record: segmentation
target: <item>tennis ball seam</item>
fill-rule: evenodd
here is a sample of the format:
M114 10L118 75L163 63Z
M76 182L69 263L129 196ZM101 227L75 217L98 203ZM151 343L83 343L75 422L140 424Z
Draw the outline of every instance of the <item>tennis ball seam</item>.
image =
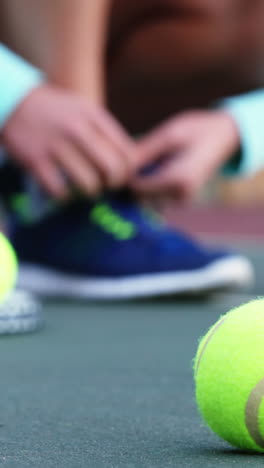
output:
M213 337L216 332L222 325L227 319L227 317L225 316L219 319L219 320L212 328L209 332L207 337L200 351L195 368L195 376L196 376L199 370L200 365L204 354L209 343Z
M250 394L246 404L245 413L245 423L248 431L250 435L256 444L262 448L264 448L264 439L260 431L259 424L259 411L262 400L264 396L264 379L262 379L254 388Z

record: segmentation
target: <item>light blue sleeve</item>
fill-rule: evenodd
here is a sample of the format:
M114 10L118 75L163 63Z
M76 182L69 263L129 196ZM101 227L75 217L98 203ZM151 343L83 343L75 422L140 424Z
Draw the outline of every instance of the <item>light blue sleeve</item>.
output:
M1 44L0 45L0 129L1 129L12 113L19 104L30 92L32 90L41 84L44 80L44 76L39 70L28 63Z
M226 99L221 102L221 107L224 108L232 115L236 122L240 131L241 139L241 153L239 163L235 166L231 164L226 166L224 173L235 176L246 176L254 173L261 169L264 169L264 88L257 91L252 92L236 97Z

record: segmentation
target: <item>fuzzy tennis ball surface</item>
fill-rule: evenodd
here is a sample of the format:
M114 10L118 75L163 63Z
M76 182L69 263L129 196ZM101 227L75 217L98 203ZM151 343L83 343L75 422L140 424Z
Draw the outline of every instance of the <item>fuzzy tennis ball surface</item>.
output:
M17 260L16 255L13 248L10 243L0 231L0 303L4 302L5 299L14 287L16 282L18 269L17 264Z
M214 432L234 446L246 450L264 452L264 299L258 299L232 310L217 322L202 339L199 345L194 365L197 403L203 418Z

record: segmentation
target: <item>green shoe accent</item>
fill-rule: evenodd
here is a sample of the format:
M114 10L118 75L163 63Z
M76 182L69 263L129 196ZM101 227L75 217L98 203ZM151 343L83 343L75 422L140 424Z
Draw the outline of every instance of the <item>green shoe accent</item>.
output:
M39 220L50 213L58 209L61 205L57 202L53 200L49 199L43 203L38 205L38 200L35 204L31 194L27 193L19 193L12 196L10 203L11 209L19 218L22 223L26 224L30 224L35 222Z
M113 235L116 239L121 240L129 240L135 237L137 232L135 225L133 223L123 219L120 215L113 211L109 205L105 203L98 203L93 209L90 214L90 219L96 224L100 226L107 232Z
M29 195L25 193L26 194L17 194L13 195L11 202L11 209L18 214L23 222L28 223L32 221L31 204L30 197Z

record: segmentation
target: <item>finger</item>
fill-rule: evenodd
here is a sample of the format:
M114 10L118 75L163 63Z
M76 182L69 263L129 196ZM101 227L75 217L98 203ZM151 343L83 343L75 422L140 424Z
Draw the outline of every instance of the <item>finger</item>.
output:
M138 177L133 181L132 186L137 192L144 193L170 193L187 200L193 197L210 178L215 171L215 165L211 162L212 148L213 147L203 144L198 147L195 145L189 148L175 157L171 157L159 172L147 177Z
M185 198L189 198L192 194L197 182L197 178L194 165L192 164L191 160L187 160L187 158L183 153L180 155L172 156L161 168L159 171L145 177L139 176L132 181L131 187L136 191L143 194L153 194L157 193L170 194L177 197Z
M166 193L174 189L176 190L176 185L174 180L172 176L167 169L162 171L157 174L150 176L144 177L140 177L136 178L131 182L130 187L137 192L142 194L149 195L153 195L159 193Z
M94 168L99 171L104 183L108 189L115 189L125 184L130 176L131 173L122 154L114 150L112 145L105 139L95 131L87 131L87 128L80 128L73 138L74 142L78 147L87 161L91 163Z
M70 192L65 181L56 165L47 159L44 160L46 161L42 160L40 164L35 164L29 169L33 175L40 184L49 195L57 199L61 200L65 200L70 196Z
M182 141L177 134L176 130L174 130L170 124L164 124L159 128L151 132L151 133L139 140L137 147L137 164L139 169L144 168L144 169L150 164L154 162L158 162L162 163L163 158L167 156L176 150L181 148Z
M77 148L70 144L65 142L61 142L53 156L56 161L62 170L76 187L89 196L94 196L100 193L102 189L102 182L98 173L94 167L84 158L83 154L80 153Z
M104 110L99 108L97 108L92 110L92 113L96 130L102 136L112 145L114 151L120 154L124 158L124 162L127 166L128 170L133 171L135 164L135 152L136 144L135 142L124 129L117 121L117 120Z

